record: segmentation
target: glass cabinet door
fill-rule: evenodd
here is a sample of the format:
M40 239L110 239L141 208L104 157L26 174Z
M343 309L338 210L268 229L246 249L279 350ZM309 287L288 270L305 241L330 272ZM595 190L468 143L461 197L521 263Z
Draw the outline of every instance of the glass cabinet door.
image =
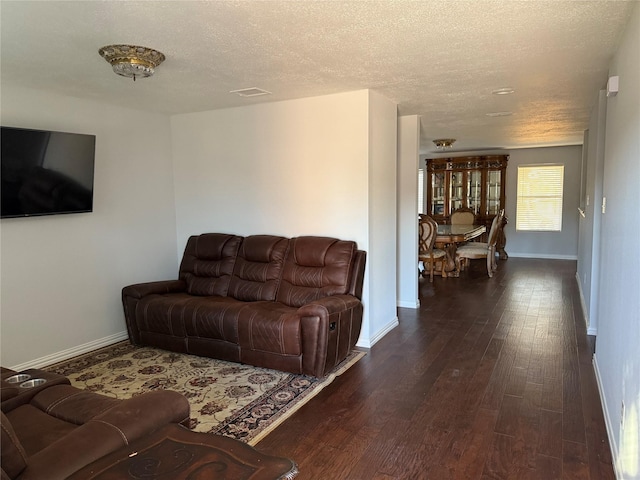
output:
M501 171L491 170L487 172L487 186L486 190L487 206L487 215L495 215L499 213L501 196Z
M464 206L463 201L464 201L463 192L463 172L460 171L456 172L452 172L450 182L451 187L450 188L450 211L447 213L448 215L455 210Z
M431 208L430 215L444 215L445 203L445 172L438 172L432 174L432 195Z
M479 170L468 171L467 192L468 206L476 215L480 214L481 207L482 191L481 171Z
M485 156L470 156L426 159L426 168L429 176L426 185L427 194L426 213L435 218L437 222L444 224L449 223L451 213L456 209L467 208L474 212L478 224L484 224L489 229L494 216L499 213L501 208L505 208L505 184L506 180L505 176L509 155L487 155Z

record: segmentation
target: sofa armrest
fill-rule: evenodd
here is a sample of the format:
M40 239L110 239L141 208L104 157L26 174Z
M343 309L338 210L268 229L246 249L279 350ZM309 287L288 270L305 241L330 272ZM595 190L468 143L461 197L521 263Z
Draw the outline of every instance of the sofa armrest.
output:
M132 344L137 345L141 344L140 333L136 320L136 308L141 299L150 295L161 295L175 293L186 292L187 286L185 281L176 279L177 280L169 280L143 283L126 286L122 290L122 300L126 324L128 332L129 338Z
M344 359L355 345L359 337L362 321L363 305L357 297L350 295L333 295L316 300L299 308L296 313L301 319L301 327L303 354L303 373L321 378L325 375L343 359Z
M187 398L177 392L166 390L155 390L124 400L117 405L94 417L91 421L97 421L111 425L120 430L127 439L127 443L169 423L184 423L189 419L190 407Z
M123 298L129 296L137 299L141 299L145 296L153 294L161 294L174 293L186 291L186 283L182 280L167 280L163 281L150 282L130 285L123 288L122 293Z
M60 385L70 385L69 379L59 374L36 369L28 369L19 373L30 375L31 380L38 378L46 380L44 384L31 388L21 388L18 383L11 384L5 380L12 374L10 373L3 374L2 385L2 402L1 407L2 411L6 413L20 406L28 403L37 395L44 390ZM19 372L11 372L15 374Z
M45 479L50 480L67 478L71 474L92 462L170 423L181 423L189 418L189 403L185 397L176 392L164 390L150 392L125 400L91 419L62 438L30 457L27 466L20 479Z
M98 415L121 403L121 400L86 390L80 389L68 384L66 385L56 385L45 389L33 397L30 402L31 405L46 413L50 416L71 424L78 425L82 425Z
M301 317L315 316L324 317L328 317L333 314L348 310L356 306L361 304L360 300L356 297L351 295L333 295L319 299L300 307L297 312Z

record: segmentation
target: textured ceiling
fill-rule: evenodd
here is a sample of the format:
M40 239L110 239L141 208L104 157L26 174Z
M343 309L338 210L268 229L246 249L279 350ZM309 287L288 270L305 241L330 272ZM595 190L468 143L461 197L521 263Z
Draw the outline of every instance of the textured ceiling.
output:
M1 32L1 82L157 112L172 113L193 112L372 88L398 104L400 115L421 115L421 151L434 152L433 138L457 138L454 151L580 144L597 91L606 85L609 64L636 1L529 0L319 1L308 0L290 1L0 1ZM99 47L115 43L137 44L160 50L168 57L151 78L135 81L117 76L98 54ZM273 95L245 98L228 92L249 87L265 89ZM513 87L515 94L499 96L490 93L500 87ZM512 111L510 116L488 117L486 113Z

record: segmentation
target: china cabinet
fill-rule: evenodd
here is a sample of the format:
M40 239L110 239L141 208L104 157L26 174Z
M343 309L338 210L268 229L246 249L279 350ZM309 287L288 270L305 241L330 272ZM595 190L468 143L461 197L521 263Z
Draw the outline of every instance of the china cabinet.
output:
M505 207L506 171L509 155L484 155L447 158L435 158L426 160L427 173L427 198L426 213L440 224L448 224L451 213L455 210L461 208L470 208L476 216L476 224L485 225L488 233L494 217ZM507 257L504 247L506 241L502 233L498 241L498 250L503 259Z

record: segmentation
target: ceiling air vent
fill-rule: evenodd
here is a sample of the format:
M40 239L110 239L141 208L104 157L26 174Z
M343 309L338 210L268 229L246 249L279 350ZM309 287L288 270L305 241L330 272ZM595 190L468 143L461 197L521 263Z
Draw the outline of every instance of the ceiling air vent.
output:
M251 88L229 91L242 97L251 97L265 95L269 95L272 93L255 87L251 87Z

